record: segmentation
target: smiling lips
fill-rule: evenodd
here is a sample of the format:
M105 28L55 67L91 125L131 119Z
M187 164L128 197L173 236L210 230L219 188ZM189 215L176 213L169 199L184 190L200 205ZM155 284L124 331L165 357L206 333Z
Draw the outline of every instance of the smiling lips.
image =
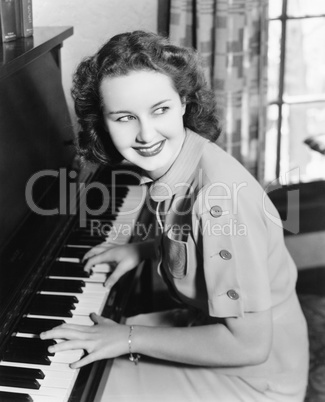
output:
M134 148L138 154L142 155L140 156L149 157L154 156L161 152L161 151L163 148L166 140L164 140L157 143L150 147L144 147Z

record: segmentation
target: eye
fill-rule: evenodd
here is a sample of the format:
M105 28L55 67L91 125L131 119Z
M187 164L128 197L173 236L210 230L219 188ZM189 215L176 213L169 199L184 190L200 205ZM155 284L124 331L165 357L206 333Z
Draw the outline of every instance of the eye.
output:
M135 119L135 117L131 115L125 115L127 116L123 116L117 119L116 121L121 122L127 122Z
M154 114L158 115L166 113L169 108L170 107L164 106L166 107L161 107L155 110L154 113Z

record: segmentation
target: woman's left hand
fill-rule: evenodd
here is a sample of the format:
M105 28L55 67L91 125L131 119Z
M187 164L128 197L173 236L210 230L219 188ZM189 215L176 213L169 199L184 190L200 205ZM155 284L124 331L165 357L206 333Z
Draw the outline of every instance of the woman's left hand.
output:
M80 360L69 365L74 369L82 367L97 360L116 357L128 353L128 341L129 327L125 325L119 324L111 320L93 313L89 316L94 323L94 326L87 326L68 324L63 324L39 335L42 340L51 339L63 339L63 341L53 346L49 347L49 352L53 353L70 350L83 349L88 353Z

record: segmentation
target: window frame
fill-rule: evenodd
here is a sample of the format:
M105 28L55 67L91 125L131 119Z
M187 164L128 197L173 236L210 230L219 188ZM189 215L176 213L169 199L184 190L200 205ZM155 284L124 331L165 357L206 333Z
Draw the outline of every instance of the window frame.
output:
M276 155L275 178L276 179L280 178L281 174L281 158L282 156L281 151L283 119L283 110L286 105L293 105L323 102L325 102L325 95L306 95L286 97L284 95L286 60L287 29L287 23L291 20L304 20L314 18L325 18L325 14L322 13L313 15L306 14L299 16L292 16L288 15L288 0L282 0L281 14L276 17L272 17L267 20L272 21L280 21L281 25L280 55L278 88L278 94L277 99L267 102L267 107L275 105L278 109L276 148Z

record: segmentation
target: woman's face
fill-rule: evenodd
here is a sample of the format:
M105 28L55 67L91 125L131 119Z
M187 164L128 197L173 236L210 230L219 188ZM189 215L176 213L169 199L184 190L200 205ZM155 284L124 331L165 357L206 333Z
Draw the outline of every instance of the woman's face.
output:
M144 70L131 72L127 75L118 77L107 77L103 79L100 89L103 105L103 117L106 128L116 148L125 159L145 170L151 178L156 179L162 176L174 162L182 146L185 136L185 132L182 118L185 111L185 105L173 87L171 79L165 75L157 72Z

